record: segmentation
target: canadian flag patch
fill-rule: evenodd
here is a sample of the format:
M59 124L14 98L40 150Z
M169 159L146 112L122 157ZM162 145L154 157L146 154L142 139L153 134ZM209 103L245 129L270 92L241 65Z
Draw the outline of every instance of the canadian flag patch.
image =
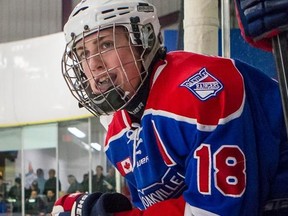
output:
M117 163L117 168L123 177L124 176L128 174L128 173L132 172L132 169L133 171L131 160L129 156L128 158L127 158L124 160Z

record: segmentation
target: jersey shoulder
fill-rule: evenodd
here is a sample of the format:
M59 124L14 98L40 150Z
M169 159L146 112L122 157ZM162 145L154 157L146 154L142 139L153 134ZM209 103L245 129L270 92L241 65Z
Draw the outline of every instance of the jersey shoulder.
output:
M233 60L185 52L173 52L168 54L165 63L157 68L152 81L152 85L146 108L150 112L162 110L163 113L176 115L195 120L197 123L205 125L216 125L236 117L240 115L242 111L245 98L245 91L243 78L241 74L235 66Z

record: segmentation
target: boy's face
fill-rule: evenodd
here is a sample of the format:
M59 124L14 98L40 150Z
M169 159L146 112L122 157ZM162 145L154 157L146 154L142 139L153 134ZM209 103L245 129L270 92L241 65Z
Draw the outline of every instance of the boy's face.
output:
M98 167L96 167L96 172L97 174L101 174L103 172L102 168Z
M139 52L137 52L135 47L130 45L128 32L122 27L113 28L109 28L92 34L86 37L77 43L75 48L77 56L81 62L82 67L92 90L93 94L98 95L105 92L109 89L115 87L119 87L130 97L135 93L140 81L141 65Z
M48 190L47 193L47 197L51 198L52 197L54 196L54 192L50 190Z
M37 198L38 195L36 191L32 191L30 197L30 198L34 199Z

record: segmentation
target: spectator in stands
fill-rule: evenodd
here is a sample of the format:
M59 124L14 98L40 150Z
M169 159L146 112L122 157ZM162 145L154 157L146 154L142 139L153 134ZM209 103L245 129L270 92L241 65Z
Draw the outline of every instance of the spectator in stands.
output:
M38 195L40 193L40 189L39 189L37 180L34 180L31 184L29 188L27 190L25 187L25 199L30 197L32 191L37 191Z
M37 180L38 186L40 191L39 194L43 194L44 190L44 188L46 180L44 177L44 173L43 169L39 168L36 170Z
M28 167L28 171L25 175L24 181L25 179L24 185L25 189L29 189L31 186L32 182L36 180L37 178L36 172L35 174L31 161L30 163L29 161Z
M49 190L47 191L46 202L46 214L48 214L52 212L53 206L56 200L56 194L55 192L57 191Z
M92 191L95 192L107 192L108 190L106 184L104 183L105 177L105 175L103 173L103 167L100 165L99 164L96 168L96 173L97 174L93 175L92 182Z
M85 173L83 176L83 179L81 183L83 191L85 192L89 192L89 173Z
M30 196L25 202L25 215L28 216L45 215L46 209L44 201L38 196L38 191L34 190L32 190Z
M115 172L115 168L111 167L110 167L108 171L108 173L105 178L104 183L106 184L107 188L110 192L115 192L116 190L116 183Z
M15 177L15 183L10 189L8 193L8 197L11 199L12 203L13 212L21 212L22 208L21 201L22 194L21 183L21 178L17 177L16 179Z
M57 191L56 186L57 177L56 179L56 173L55 169L50 169L48 172L49 178L45 183L44 188L44 192L43 192L46 196L48 190L52 190ZM61 191L61 183L59 179L58 182L58 190Z
M68 178L68 182L70 185L68 189L67 188L67 193L83 192L83 189L81 184L79 183L74 175L68 175L67 180Z
M2 194L0 194L0 215L2 213L6 213L7 211L7 203L4 198Z
M2 195L2 197L5 201L7 194L7 185L4 181L3 176L0 176L0 195Z

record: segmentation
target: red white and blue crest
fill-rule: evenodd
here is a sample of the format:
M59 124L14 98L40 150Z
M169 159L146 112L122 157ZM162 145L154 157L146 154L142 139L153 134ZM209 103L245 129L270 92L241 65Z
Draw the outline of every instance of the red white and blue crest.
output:
M186 80L179 86L184 87L185 87L201 100L204 101L212 97L217 95L217 93L223 89L223 84L217 79L208 72L206 68L202 68L200 71Z

